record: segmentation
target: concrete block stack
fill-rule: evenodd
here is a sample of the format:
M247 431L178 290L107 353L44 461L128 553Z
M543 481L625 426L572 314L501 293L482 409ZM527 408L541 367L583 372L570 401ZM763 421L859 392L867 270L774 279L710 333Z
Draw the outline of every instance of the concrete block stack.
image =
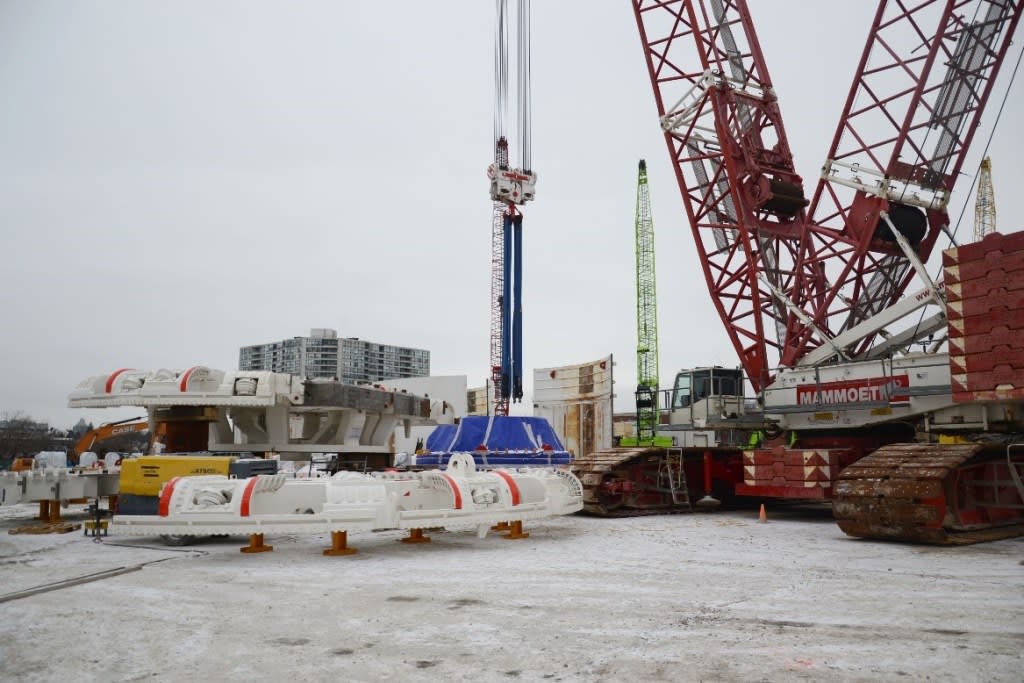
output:
M993 232L980 241L944 251L943 258L949 333L949 351L953 398L959 402L1024 398L1024 298L1024 231L1006 235Z
M808 498L819 498L827 495L840 470L852 461L852 449L797 449L791 450L781 447L748 450L743 452L744 485L750 487L773 487L819 489L815 491L808 491Z

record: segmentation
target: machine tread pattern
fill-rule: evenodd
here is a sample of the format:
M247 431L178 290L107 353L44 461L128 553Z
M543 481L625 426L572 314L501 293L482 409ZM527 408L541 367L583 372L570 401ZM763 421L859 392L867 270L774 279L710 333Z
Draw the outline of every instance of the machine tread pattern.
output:
M647 461L665 461L666 449L660 447L642 446L599 450L575 459L569 469L579 478L583 486L583 513L602 517L620 517L687 512L692 511L686 491L685 480L675 482L677 495L668 497L676 501L655 506L631 505L629 495L608 496L607 486L610 481L615 481L628 488L630 483L637 483L631 477L630 470L633 465Z
M833 496L833 513L840 528L850 536L945 545L966 544L1024 535L1024 524L976 525L972 527L958 523L961 503L954 489L962 468L983 457L984 446L980 444L934 444L912 443L885 446L844 469L835 485Z

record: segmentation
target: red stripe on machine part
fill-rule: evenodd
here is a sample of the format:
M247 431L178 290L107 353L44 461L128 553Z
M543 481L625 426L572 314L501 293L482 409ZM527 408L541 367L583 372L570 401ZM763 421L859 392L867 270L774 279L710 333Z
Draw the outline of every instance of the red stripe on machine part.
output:
M512 476L506 472L501 470L496 470L493 472L503 478L509 487L512 499L512 505L516 506L520 504L520 492L516 483Z
M187 388L188 381L191 375L199 366L193 366L183 373L181 376L179 387L181 392L185 392Z
M259 477L250 478L245 487L241 503L240 514L243 517L248 517L250 514L250 504L254 489Z
M169 507L174 488L181 477L174 477L164 484L160 494L158 510L158 515L162 517L167 517L169 513Z
M452 477L444 473L440 473L448 482L454 494L454 509L462 509L462 498L460 489Z
M123 368L117 370L110 375L107 380L105 386L105 393L111 393L114 382L119 375L130 370L130 368Z

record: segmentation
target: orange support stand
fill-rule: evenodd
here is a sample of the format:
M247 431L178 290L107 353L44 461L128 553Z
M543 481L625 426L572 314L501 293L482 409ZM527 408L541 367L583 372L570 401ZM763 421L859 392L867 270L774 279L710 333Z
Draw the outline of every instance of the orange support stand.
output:
M501 532L510 531L511 527L507 521L503 521L491 527L490 530L496 532Z
M327 549L323 550L323 555L328 556L340 556L357 554L358 550L347 546L347 531L331 531L332 547Z
M273 546L264 544L264 534L260 533L250 534L250 542L248 546L239 549L241 553L253 553L268 552L273 550Z
M38 519L43 522L48 523L61 522L60 504L60 500L39 500L39 512Z
M431 539L428 537L423 535L423 529L419 528L415 528L410 530L409 536L398 540L401 542L409 544L428 543Z
M518 520L511 523L510 533L507 534L504 538L511 540L524 539L529 537L529 532L523 532L522 527L522 520Z

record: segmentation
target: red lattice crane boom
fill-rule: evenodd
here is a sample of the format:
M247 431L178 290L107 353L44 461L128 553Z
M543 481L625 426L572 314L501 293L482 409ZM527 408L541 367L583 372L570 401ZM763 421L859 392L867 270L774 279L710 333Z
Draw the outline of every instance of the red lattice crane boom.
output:
M913 277L910 263L894 238L892 227L905 236L920 259L927 260L940 233L949 226L948 202L1024 5L1018 0L934 0L916 3L880 2L810 208L813 228L805 248L806 257L829 261L831 283L814 317L817 323L834 334L853 326L896 302ZM850 352L862 356L873 341L869 336ZM814 343L805 336L799 346L806 349Z
M881 0L818 185L808 207L802 179L795 170L778 103L745 0L632 0L659 114L710 293L751 384L759 391L771 381L775 366L797 366L818 348L816 363L833 354L849 360L869 354L873 333L839 347L833 338L894 303L910 284L914 259L926 260L939 233L946 228L949 195L1021 12L1020 0L922 0L912 5Z

